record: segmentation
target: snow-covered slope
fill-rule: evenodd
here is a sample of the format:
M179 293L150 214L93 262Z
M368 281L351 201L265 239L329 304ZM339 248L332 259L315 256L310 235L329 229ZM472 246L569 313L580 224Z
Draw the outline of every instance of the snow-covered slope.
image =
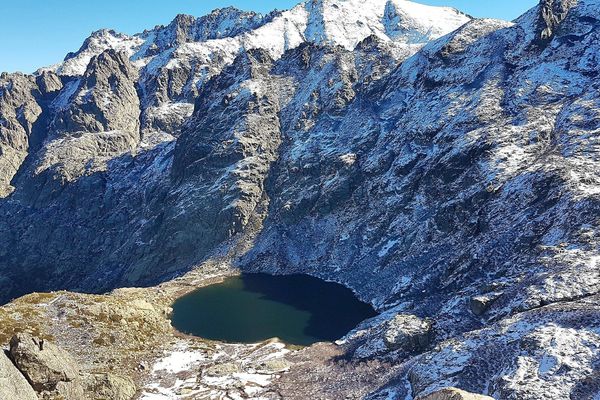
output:
M443 7L435 7L423 5L406 0L374 0L366 1L348 0L342 1L328 0L308 1L303 7L308 13L308 21L305 31L305 38L315 43L324 43L340 45L351 51L365 37L375 35L384 40L396 41L408 45L421 45L446 34L454 30L469 20L468 16L454 9Z
M125 51L142 71L141 83L146 102L155 107L174 101L190 102L197 93L198 87L231 63L240 51L252 49L265 49L273 59L278 59L286 51L297 47L303 43L338 45L350 51L360 42L371 35L396 44L399 49L395 54L402 59L415 52L424 44L454 30L469 20L468 16L450 8L425 6L405 0L312 0L301 4L288 11L275 12L266 16L242 12L233 8L217 10L205 17L197 18L180 14L171 24L132 36L125 35L106 30L96 32L88 39L77 53L70 54L63 63L53 67L59 75L82 75L92 57L109 48Z
M90 37L86 39L79 51L68 54L63 62L51 67L58 75L77 76L84 74L91 59L108 49L112 49L116 51L123 51L131 57L144 42L140 37L127 35L115 32L114 30L103 29L92 33ZM48 68L43 69L48 71Z
M76 77L84 75L91 60L107 49L124 52L139 71L138 89L141 94L142 112L141 121L142 140L152 142L173 134L177 135L186 119L191 115L194 100L203 84L233 62L240 52L256 49L264 50L276 61L287 51L303 44L337 45L351 51L367 37L373 36L392 47L389 52L398 62L413 54L426 43L454 30L469 20L468 16L450 8L426 6L404 0L321 0L302 3L288 11L274 12L265 16L232 8L219 9L206 16L197 18L180 14L168 26L162 26L131 36L117 33L111 30L101 30L93 33L77 52L69 54L63 63L39 71L55 71L59 76ZM68 103L72 98L62 95L60 101ZM75 98L86 93L74 93Z

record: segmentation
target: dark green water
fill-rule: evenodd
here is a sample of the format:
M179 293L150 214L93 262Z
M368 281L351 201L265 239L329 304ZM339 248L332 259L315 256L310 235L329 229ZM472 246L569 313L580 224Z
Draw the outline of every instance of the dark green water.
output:
M260 274L244 274L240 276L228 278L222 283L201 288L177 300L173 306L172 324L178 331L208 339L229 342L252 343L276 337L287 343L297 345L309 345L316 342L338 340L363 320L377 315L371 306L358 300L350 290L339 284L331 283L305 275L275 276Z

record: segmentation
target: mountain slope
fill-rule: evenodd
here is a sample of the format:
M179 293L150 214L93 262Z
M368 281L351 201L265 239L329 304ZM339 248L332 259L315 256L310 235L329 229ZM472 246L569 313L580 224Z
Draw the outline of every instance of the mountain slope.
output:
M99 292L123 285L153 285L231 254L235 268L279 274L306 273L343 283L383 312L348 335L342 347L349 360L377 359L390 363L383 386L371 388L371 398L413 398L450 385L504 399L550 398L595 398L600 342L598 299L600 284L597 221L600 212L598 150L599 2L592 0L571 1L545 0L513 23L488 19L474 20L452 9L424 7L404 0L363 2L322 0L303 3L293 9L264 16L225 9L199 19L181 16L170 24L130 38L106 31L95 34L60 66L35 76L3 75L1 103L2 126L5 199L0 202L0 282L6 290L4 298L31 291L64 288ZM390 330L417 318L430 320L432 340L417 349L390 343ZM335 399L338 387L324 384L315 391ZM40 120L46 128L34 135L31 126ZM342 376L335 384L344 386L352 376ZM329 373L315 368L311 377Z
M61 90L44 99L47 110L40 118L44 147L25 161L26 148L22 149L18 164L10 163L5 179L24 189L7 201L6 238L7 267L13 268L17 286L33 284L19 271L48 270L49 277L37 275L41 282L32 287L55 287L52 276L57 276L57 287L65 285L64 276L52 273L66 266L74 271L73 280L87 290L101 290L115 285L117 281L147 283L165 276L165 265L173 272L198 261L217 244L243 229L256 207L269 167L261 157L237 167L224 164L224 169L199 182L182 182L181 177L169 172L168 160L156 165L153 160L169 156L175 137L179 136L194 109L193 99L219 101L221 96L239 96L234 82L263 75L268 80L270 75L266 65L257 68L251 65L278 61L286 49L293 58L294 51L311 52L314 46L344 45L340 50L349 53L357 43L368 36L385 58L370 63L388 69L417 50L427 41L461 25L469 18L452 9L427 7L408 2L372 2L371 7L358 13L360 3L354 0L336 3L332 1L304 3L291 10L262 16L233 9L217 10L205 17L178 16L172 23L132 37L106 30L95 32L76 53L69 54L63 63L39 75L60 82ZM233 113L213 127L214 119L210 111L207 130L216 142L219 134L232 135L231 129L242 129L261 112L254 107L267 107L273 115L259 127L278 123L279 103L285 103L297 84L286 78L273 83L273 93L282 92L268 101L256 99L250 92L268 83L251 82L247 96L228 106ZM120 163L133 182L151 174L151 181L169 179L171 183L157 187L149 200L141 186L124 185ZM45 244L36 251L38 245L22 239L35 223L27 218L49 220L47 233L39 232L30 237L35 243L43 235ZM229 195L213 185L224 172L237 188ZM223 196L246 196L250 199L226 210L226 203L218 204ZM132 155L135 161L148 160L151 164L132 169L127 166ZM92 207L81 209L77 204L86 197L97 199ZM201 229L206 218L224 221L217 231L212 224ZM261 173L257 176L246 177L247 173L228 173L230 167ZM247 159L256 149L246 146L247 150L231 149ZM221 90L217 77L229 75L233 78ZM393 25L404 29L390 37L384 31ZM201 204L195 204L194 193L204 198L212 190L216 197L206 197ZM431 17L423 17L424 10L437 17L439 26L433 27ZM186 210L198 217L198 227L191 223ZM385 21L392 7L395 11L395 22ZM372 71L370 79L378 79L384 71ZM263 138L257 142L278 140L277 135ZM349 15L357 17L349 26L345 21ZM275 158L276 146L270 150L269 161ZM65 252L64 241L73 245ZM10 221L22 212L19 222ZM123 231L119 226L126 222L128 227ZM107 232L101 239L96 232ZM212 106L208 102L195 108Z

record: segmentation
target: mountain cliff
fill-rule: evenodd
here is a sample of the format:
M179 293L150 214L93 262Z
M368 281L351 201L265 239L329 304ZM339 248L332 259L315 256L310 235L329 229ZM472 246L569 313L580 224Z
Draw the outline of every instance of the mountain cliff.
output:
M105 290L119 284L149 284L198 262L218 244L243 230L264 196L264 183L277 155L282 134L279 116L284 105L292 104L308 94L309 86L332 99L318 100L342 111L354 97L354 76L360 72L363 80L376 80L431 39L452 31L470 18L452 9L427 7L404 1L395 2L376 1L363 11L358 1L335 2L327 1L304 3L289 11L262 16L229 8L218 10L202 18L178 15L172 23L131 37L106 30L93 33L76 53L69 54L62 64L41 70L36 76L55 82L59 89L37 100L29 93L39 91L34 78L18 75L5 75L5 101L15 115L21 107L10 98L19 94L13 80L27 81L27 98L17 97L32 109L30 121L16 122L5 130L7 150L4 194L12 192L10 182L19 189L3 202L2 233L7 232L0 249L6 260L0 267L14 291L6 290L4 299L36 289L69 287L84 290ZM29 152L27 134L36 124L39 147ZM350 63L360 63L362 67L336 72ZM36 230L28 243L26 230ZM361 41L360 50L354 56L353 49ZM289 68L274 74L271 69ZM61 270L72 271L66 278Z
M122 286L153 286L209 264L227 253L236 269L277 274L306 273L345 284L383 313L350 333L342 343L346 357L355 361L376 359L391 363L382 382L365 395L371 398L417 398L449 385L503 399L595 399L598 394L600 260L598 222L600 213L598 55L600 48L600 3L594 0L545 0L513 22L472 18L453 9L424 6L404 0L310 0L290 10L261 15L227 8L200 18L179 15L170 24L130 36L106 30L96 32L62 62L29 75L4 73L0 79L0 280L2 301L30 292L63 289L98 293ZM413 318L431 320L432 339L417 349L390 344ZM321 387L324 398L336 398L335 387ZM315 368L313 376L328 373Z

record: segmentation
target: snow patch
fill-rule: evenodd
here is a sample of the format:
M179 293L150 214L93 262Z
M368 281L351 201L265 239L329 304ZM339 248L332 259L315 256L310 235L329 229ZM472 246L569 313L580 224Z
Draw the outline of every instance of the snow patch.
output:
M394 239L392 240L390 240L386 243L383 246L379 251L378 254L379 258L384 257L388 254L389 250L393 248L399 241L400 240Z
M157 361L154 365L152 369L153 372L164 371L171 373L176 373L189 370L195 365L206 360L206 354L202 351L196 351L187 349L185 346L181 346L180 348L172 352L165 357Z

